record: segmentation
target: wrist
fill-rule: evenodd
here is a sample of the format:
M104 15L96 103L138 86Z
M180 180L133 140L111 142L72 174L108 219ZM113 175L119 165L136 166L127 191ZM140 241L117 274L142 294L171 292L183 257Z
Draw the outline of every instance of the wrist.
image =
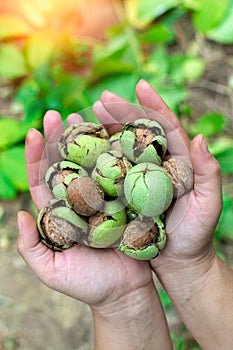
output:
M166 278L163 275L163 284L177 310L186 326L190 331L202 349L210 350L223 348L228 350L232 349L232 328L233 320L232 311L233 307L232 294L232 290L233 272L228 265L215 254L211 254L211 260L210 257L193 262L194 266L189 266L189 263L183 266L183 272L180 267L177 273L169 272ZM222 326L219 328L219 323Z
M167 291L173 301L175 295L181 296L181 289L182 291L182 297L184 301L184 298L190 299L189 298L194 292L195 288L199 288L205 281L207 276L209 276L209 273L212 269L217 258L216 251L212 245L200 255L184 259L177 257L167 257L163 259L162 254L158 260L151 261L151 265L153 269L156 273L161 283Z
M154 288L152 281L147 285L137 289L129 292L125 294L116 300L106 303L102 303L98 305L91 305L90 308L94 317L98 317L100 319L112 322L118 321L118 319L121 319L122 315L127 313L127 315L130 318L138 313L142 308L147 299L148 295Z
M113 350L123 348L137 350L147 348L159 349L163 348L168 350L172 349L167 324L159 298L152 280L148 285L131 292L113 303L109 305L99 306L91 306L91 309L93 316L94 327L95 349L99 349L103 350L111 348Z

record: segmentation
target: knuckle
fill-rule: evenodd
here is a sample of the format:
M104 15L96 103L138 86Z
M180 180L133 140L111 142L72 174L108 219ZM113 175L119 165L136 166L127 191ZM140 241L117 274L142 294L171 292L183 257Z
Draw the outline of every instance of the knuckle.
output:
M221 168L219 162L214 158L213 157L214 162L213 163L213 172L215 176L221 176Z

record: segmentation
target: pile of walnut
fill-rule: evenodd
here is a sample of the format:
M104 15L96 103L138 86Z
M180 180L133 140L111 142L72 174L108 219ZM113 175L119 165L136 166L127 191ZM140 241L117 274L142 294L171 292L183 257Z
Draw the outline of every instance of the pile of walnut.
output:
M84 122L67 128L58 143L59 152L64 160L53 164L47 171L45 180L49 190L53 193L54 199L50 201L49 206L42 209L39 214L37 223L42 242L54 250L61 250L69 248L76 244L82 244L94 248L118 247L120 251L136 259L147 260L155 258L166 244L166 236L164 224L162 218L174 199L183 195L193 188L193 172L191 166L182 161L174 158L164 160L167 153L167 142L164 130L157 122L146 119L138 119L123 126L122 131L110 137L104 127L94 123Z

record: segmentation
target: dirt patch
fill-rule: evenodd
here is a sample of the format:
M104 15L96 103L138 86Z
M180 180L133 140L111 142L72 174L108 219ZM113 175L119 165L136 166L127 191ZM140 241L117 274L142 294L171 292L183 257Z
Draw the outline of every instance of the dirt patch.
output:
M3 213L0 226L1 233L0 238L0 312L1 316L0 321L0 350L50 350L55 348L56 343L56 350L83 350L92 349L92 342L93 333L90 309L84 304L63 295L50 289L43 285L19 255L16 248L17 233L16 214L19 209L28 209L30 204L28 195L21 195L18 199L12 202L2 202L1 206Z

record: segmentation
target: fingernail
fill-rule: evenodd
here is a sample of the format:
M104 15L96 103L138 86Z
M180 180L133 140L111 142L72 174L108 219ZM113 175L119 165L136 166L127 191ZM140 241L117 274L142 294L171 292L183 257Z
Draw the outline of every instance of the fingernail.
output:
M145 86L143 87L148 87L149 85L149 84L145 79L141 78L138 82L138 84L143 85Z
M111 97L116 95L115 94L108 90L104 90L101 95L102 98L102 96L109 97L107 96Z
M203 153L210 155L208 154L210 154L207 143L203 135L201 135L200 140L200 145Z
M36 131L36 129L34 128L30 128L27 133L26 138L26 144L28 144L32 139L33 141L34 136L32 136L32 132Z
M144 79L143 78L139 79L138 83L146 83L148 82Z
M23 227L23 214L20 210L17 214L17 220L19 231L22 231Z
M96 108L103 107L103 105L101 101L99 100L97 100L93 105L93 107L98 107Z

